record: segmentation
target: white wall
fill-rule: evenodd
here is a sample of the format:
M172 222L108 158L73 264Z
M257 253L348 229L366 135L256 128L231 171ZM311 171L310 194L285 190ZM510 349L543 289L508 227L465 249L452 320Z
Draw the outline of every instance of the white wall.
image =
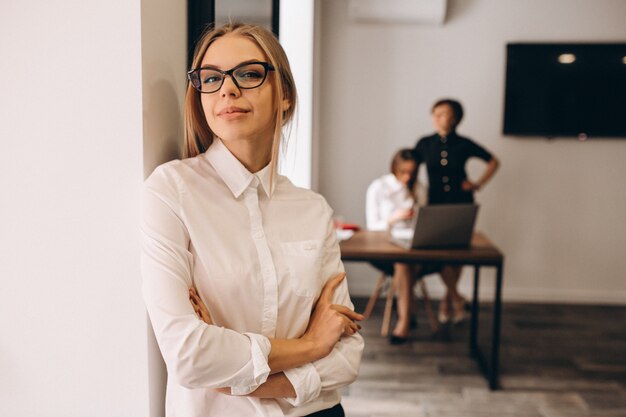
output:
M621 252L626 245L626 163L626 140L593 140L583 143L569 139L552 140L503 137L501 133L505 67L505 44L514 41L626 41L626 2L619 0L526 0L450 0L447 22L441 26L410 24L362 24L348 21L348 0L323 0L322 5L320 152L320 190L340 215L364 225L364 195L369 182L386 171L393 152L401 147L413 147L418 137L431 132L430 107L435 99L445 96L458 97L466 107L466 117L458 130L483 144L500 158L503 166L492 182L477 198L482 205L477 228L486 232L506 255L504 295L508 300L564 301L626 303L626 258ZM367 294L373 285L374 273L369 267L350 267L350 284L354 294ZM470 176L480 174L481 162L471 162ZM470 280L465 276L461 285L469 288Z
M0 155L0 188L3 192L0 212L0 416L100 417L149 415L147 321L140 290L138 225L140 209L140 189L143 177L141 14L140 1L90 2L69 0L41 2L4 1L0 15L0 102L2 151ZM167 66L146 58L152 69L145 111L171 119L181 115L153 112L160 100L176 100L176 95L159 78L172 79ZM178 133L170 121L146 121L146 132L160 131L164 137ZM146 156L146 165L153 165L159 158L156 151ZM172 31L161 28L164 37L172 37Z

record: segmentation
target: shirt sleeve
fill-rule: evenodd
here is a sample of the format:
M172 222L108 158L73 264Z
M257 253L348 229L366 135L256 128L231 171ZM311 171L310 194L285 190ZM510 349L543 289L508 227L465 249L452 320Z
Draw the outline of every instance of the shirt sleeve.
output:
M388 226L387 222L387 218L384 218L381 208L381 203L384 198L384 192L381 181L377 178L368 188L366 194L366 226L368 230L379 231L387 230Z
M207 324L197 318L189 300L188 290L194 285L192 275L194 259L189 249L190 237L181 212L176 174L159 167L144 184L141 231L142 248L141 253L142 289L145 302L158 344L170 375L182 386L189 388L210 388L230 387L233 394L244 395L253 391L266 380L270 371L267 360L271 347L268 338L257 334L241 334L225 328Z
M292 384L296 393L296 398L286 399L289 403L295 406L305 403L318 397L321 392L339 389L353 382L357 377L365 342L360 333L349 336L342 336L329 355L312 363L293 370L286 371L285 374ZM328 220L322 271L325 282L345 270L341 259L339 246L332 222L332 210L326 205ZM335 291L333 303L344 305L351 309L355 309L349 297L347 280L345 278Z
M471 157L477 157L487 162L489 162L493 158L492 154L480 145L469 139L467 139L468 158Z

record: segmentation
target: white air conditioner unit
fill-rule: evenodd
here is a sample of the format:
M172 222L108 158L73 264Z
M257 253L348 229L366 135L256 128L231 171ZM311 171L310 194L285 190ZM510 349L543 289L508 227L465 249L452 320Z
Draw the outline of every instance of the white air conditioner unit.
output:
M444 23L446 15L447 0L349 0L349 17L351 21L358 22L399 23L416 23L435 24L440 25Z

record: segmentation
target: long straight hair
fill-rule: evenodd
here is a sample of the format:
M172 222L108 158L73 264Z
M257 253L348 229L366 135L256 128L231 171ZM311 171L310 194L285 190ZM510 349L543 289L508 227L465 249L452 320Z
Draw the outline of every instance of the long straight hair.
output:
M209 27L197 43L192 62L192 70L200 66L208 48L214 41L228 34L243 36L253 41L265 54L275 70L268 74L268 78L272 77L272 84L274 91L274 128L271 155L270 184L276 172L283 127L293 119L297 101L297 93L294 81L286 54L274 34L261 26L231 22L217 28ZM185 100L184 115L184 158L194 157L206 151L213 142L216 136L208 125L201 103L200 93L188 82ZM286 98L290 104L289 108L283 111L283 102Z
M397 151L391 161L390 170L392 174L396 175L398 167L401 162L412 162L416 163L415 156L412 149L405 148ZM414 202L417 201L417 192L416 188L417 176L417 167L407 185L408 190L413 198Z

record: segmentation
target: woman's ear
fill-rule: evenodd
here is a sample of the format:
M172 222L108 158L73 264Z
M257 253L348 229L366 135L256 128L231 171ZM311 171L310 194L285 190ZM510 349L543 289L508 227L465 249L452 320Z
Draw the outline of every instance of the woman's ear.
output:
M283 99L282 106L283 113L284 113L290 109L291 105L291 103L289 99Z

